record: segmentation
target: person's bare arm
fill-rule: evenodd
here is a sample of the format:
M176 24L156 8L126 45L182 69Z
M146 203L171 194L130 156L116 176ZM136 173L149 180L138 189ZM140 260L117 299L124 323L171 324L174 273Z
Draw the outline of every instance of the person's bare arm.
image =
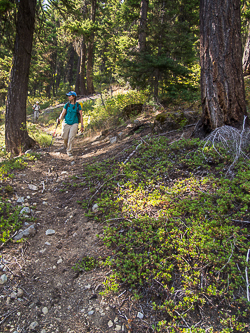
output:
M58 119L57 120L59 124L60 122L64 117L66 113L66 109L64 107L63 109Z

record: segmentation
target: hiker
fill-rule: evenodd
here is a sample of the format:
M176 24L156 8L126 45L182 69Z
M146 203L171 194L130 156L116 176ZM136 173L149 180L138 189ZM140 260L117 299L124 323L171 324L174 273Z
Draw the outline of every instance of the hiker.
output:
M64 118L62 125L62 136L64 140L64 147L66 148L67 154L68 156L72 156L72 144L78 130L78 124L80 121L81 125L81 132L83 132L84 128L83 123L82 112L80 103L76 102L76 99L77 95L74 91L71 91L65 95L68 96L69 102L65 104L63 109L58 119L58 125L63 118Z
M35 122L37 121L39 117L40 109L39 101L37 101L36 104L34 104L32 108L33 108L34 114L34 122Z

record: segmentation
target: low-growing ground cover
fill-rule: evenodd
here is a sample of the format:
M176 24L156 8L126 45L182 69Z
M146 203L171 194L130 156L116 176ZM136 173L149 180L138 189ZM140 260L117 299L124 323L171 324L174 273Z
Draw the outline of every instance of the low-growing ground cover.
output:
M234 177L226 178L225 174L232 162L231 157L219 147L221 156L210 146L203 150L204 143L196 139L183 139L172 142L162 136L152 138L145 138L126 150L118 157L86 166L81 186L90 186L92 195L83 203L83 207L88 210L87 216L92 217L99 223L104 224L104 232L99 236L106 246L112 249L113 255L107 258L105 264L113 268L113 273L105 283L106 289L104 294L117 292L123 288L130 288L134 293L134 298L151 309L155 319L150 324L151 329L162 332L198 332L247 332L249 323L249 302L247 298L248 278L247 272L249 265L246 259L249 245L249 199L250 165L248 160L239 160L234 168ZM95 202L98 206L98 211L94 213L91 208Z
M38 154L33 154L27 153L27 154L20 156L16 158L5 158L0 164L0 180L2 184L0 188L0 246L10 240L13 236L16 231L22 227L23 221L31 220L25 216L20 214L21 208L20 206L14 206L9 199L9 195L13 193L15 188L15 183L13 183L13 177L14 179L13 171L18 169L20 170L28 167L28 161L35 162L39 156Z
M26 175L19 178L17 191L12 177L11 164L27 166L29 154L10 161L10 166L3 172L2 203L2 215L6 222L2 227L2 244L22 225L17 211L12 211L8 198L14 204L20 191L31 207L35 202L38 220L36 236L24 244L24 250L30 243L31 276L25 275L35 292L28 297L41 297L41 304L51 305L50 318L41 316L38 304L32 318L38 321L42 328L45 322L55 324L56 310L53 303L55 280L63 277L63 289L55 291L62 296L60 303L61 331L70 325L77 331L111 331L109 324L112 308L121 321L121 327L128 332L245 332L249 330L248 274L249 224L249 162L239 158L238 163L232 166L234 157L218 146L219 156L214 148L196 139L180 139L182 131L174 131L173 135L163 135L129 134L116 145L112 146L107 142L98 138L89 141L81 136L76 139L77 156L72 162L58 149L62 142L57 137L57 147L52 146L50 152L45 148L37 172L25 171ZM81 306L83 299L87 310L92 299L109 303L109 312L102 323L87 312L88 322L83 320ZM30 308L22 305L22 326L26 329L30 323ZM53 227L56 231L55 240L45 247L45 229ZM91 295L87 295L89 284L84 282L83 289L76 289L87 277L92 282L99 273L102 278L91 287ZM33 181L40 188L37 194L28 192L28 184ZM22 244L8 243L4 245L6 259L8 249ZM55 124L56 112L47 116ZM13 303L8 304L4 301L6 315ZM70 307L72 315L64 315ZM16 309L20 310L20 304L16 302ZM82 203L83 211L76 202ZM11 294L10 288L4 297ZM89 235L89 227L94 228ZM69 204L72 210L67 213ZM6 211L12 220L7 219ZM94 239L97 232L99 240ZM85 243L85 237L91 238ZM67 176L70 169L71 177Z

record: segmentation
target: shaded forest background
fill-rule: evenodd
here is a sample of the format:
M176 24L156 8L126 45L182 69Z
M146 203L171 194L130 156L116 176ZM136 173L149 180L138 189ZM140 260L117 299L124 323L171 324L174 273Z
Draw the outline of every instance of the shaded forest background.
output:
M199 98L199 28L199 1L140 1L136 0L116 1L93 1L50 1L42 5L37 4L36 21L29 79L29 86L28 97L42 97L44 101L53 97L65 96L65 91L73 89L80 95L89 95L102 90L113 85L123 86L128 85L133 88L148 90L149 95L153 95L157 101L168 102L175 100L179 97L186 100L191 100ZM3 14L1 22L2 41L0 49L1 73L0 102L2 106L6 101L15 37L15 23L17 12L17 3L9 1L0 1L0 13ZM247 31L243 28L246 38Z

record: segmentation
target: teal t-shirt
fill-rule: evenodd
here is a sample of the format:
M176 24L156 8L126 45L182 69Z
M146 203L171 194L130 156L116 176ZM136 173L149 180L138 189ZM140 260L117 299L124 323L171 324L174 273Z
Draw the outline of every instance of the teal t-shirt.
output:
M66 115L64 119L66 123L66 124L71 125L78 123L77 108L77 104L71 104L70 102L68 108L66 108L67 104L67 102L64 107L67 111ZM81 106L82 105L78 104L78 110L81 110Z

